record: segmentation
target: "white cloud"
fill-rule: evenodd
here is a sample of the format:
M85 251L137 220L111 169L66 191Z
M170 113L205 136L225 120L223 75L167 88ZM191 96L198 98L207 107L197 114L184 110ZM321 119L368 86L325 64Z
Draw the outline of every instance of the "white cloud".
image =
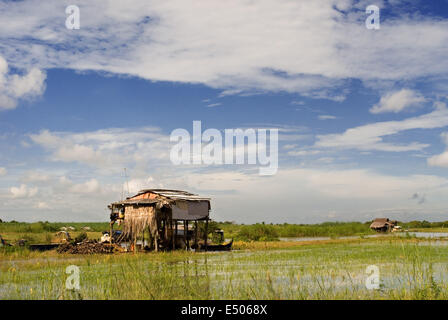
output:
M32 141L51 153L47 156L49 161L86 165L102 173L122 173L124 168L144 172L149 167L158 168L171 166L170 153L172 145L169 140L169 135L163 134L159 128L151 127L141 128L111 128L82 133L64 132L52 132L45 130L29 136ZM302 127L284 126L279 128L279 142L294 142L308 138L311 136L297 133L304 131ZM253 126L258 129L268 129L275 128L275 125ZM243 153L247 152L243 146Z
M441 187L446 183L446 179L435 176L423 175L412 175L403 177L379 174L365 169L353 170L338 170L298 169L297 171L312 189L328 196L337 198L356 199L364 198L390 200L406 197L407 198L411 190L427 189Z
M416 92L408 89L401 89L403 90L388 93L382 96L379 103L371 108L370 112L374 114L391 112L396 113L413 108L417 107L426 100L423 96Z
M164 182L179 189L193 190L212 197L213 216L219 220L234 220L248 222L253 222L262 220L278 222L290 221L309 223L326 220L330 209L337 214L337 219L364 221L383 214L387 211L395 211L394 216L406 219L406 215L411 213L419 205L409 201L409 195L416 193L422 193L431 197L431 207L427 207L433 215L443 209L446 213L445 193L448 192L447 179L431 175L416 175L398 176L383 174L364 169L341 169L328 170L313 168L306 168L300 169L288 168L279 171L275 176L264 179L255 175L250 175L239 172L224 171L203 173L187 173L175 178L163 178ZM269 198L261 196L269 189Z
M0 176L3 176L7 174L7 169L3 167L0 167Z
M28 172L23 178L23 181L28 182L45 182L49 181L50 177L46 174L44 174L40 172L34 171L30 171L32 172Z
M321 153L321 151L317 150L291 150L293 151L289 151L287 154L291 156L304 156L315 155Z
M448 167L448 151L446 151L441 154L428 158L428 163L430 166L443 167Z
M51 132L45 129L38 134L30 135L31 140L42 147L51 152L50 161L70 162L88 165L95 168L111 172L120 172L128 165L134 166L137 165L144 166L149 162L162 164L164 160L169 159L170 146L169 141L169 136L163 135L158 128L148 127L143 128L129 129L114 128L82 133L62 132Z
M37 193L38 192L38 188L37 187L31 188L24 184L21 184L20 187L12 187L10 188L10 192L12 196L12 198L30 198L34 197Z
M36 68L32 68L28 73L23 75L11 74L8 73L8 65L5 59L0 55L0 110L5 109L14 109L17 105L17 101L20 99L30 99L41 95L45 88L45 80L46 76L44 72Z
M337 117L332 115L319 115L318 118L320 120L330 120L337 119Z
M40 209L49 209L50 207L46 202L40 201L36 203L35 208Z
M108 217L107 205L128 195L127 190L132 194L143 188L168 188L188 190L206 196L212 196L212 217L217 220L234 220L245 223L262 221L308 223L323 221L328 219L329 207L336 220L365 220L394 211L404 217L418 206L421 214L422 207L415 202L409 201L409 196L416 193L425 195L432 201L424 204L429 216L441 212L445 205L448 182L446 178L429 175L412 175L396 176L363 169L281 168L276 175L269 177L261 177L257 174L228 168L209 170L199 170L189 167L170 167L165 170L152 167L141 173L130 171L129 183L122 175L110 174L95 174L94 179L87 171L80 171L75 168L70 169L73 173L72 177L51 175L52 170L40 172L51 177L47 183L39 188L39 194L45 195L45 199L28 199L30 195L30 188L24 185L13 190L16 198L11 197L3 204L7 219L30 219L35 211L39 213L39 220L68 221L105 221ZM265 197L267 189L270 196Z
M87 180L80 182L76 182L66 176L62 176L57 179L52 179L49 185L53 188L53 192L57 192L76 194L82 195L89 194L93 194L97 195L102 194L106 194L111 191L115 192L119 189L116 187L111 187L109 184L100 182L97 178L91 178ZM102 175L96 175L104 180L108 176Z
M316 160L319 162L329 164L334 162L335 159L332 157L323 157Z
M441 154L430 157L427 161L429 166L444 167L448 167L448 150L447 150ZM448 132L445 132L441 134L441 136L445 144L448 146Z
M52 0L38 6L32 1L11 2L3 4L0 13L4 18L0 22L0 50L12 65L25 69L69 68L79 70L93 70L132 75L151 80L201 83L233 94L257 91L278 91L297 92L310 97L343 100L345 94L341 89L347 79L391 81L412 79L430 76L446 75L448 68L447 52L448 46L448 21L431 17L412 19L405 15L391 17L382 23L380 33L365 29L365 12L358 1L345 1L343 6L338 0L290 1L284 0L236 1L211 1L195 2L182 0L168 1L133 1L131 5L124 2L106 2L78 1L82 17L81 30L66 30L59 21L65 8L63 2ZM336 8L346 8L345 12Z
M143 189L150 188L161 187L163 186L158 185L154 185L155 182L154 179L150 176L146 178L135 178L123 183L122 187L125 194L132 195Z
M287 144L283 146L283 149L288 150L294 149L298 148L298 145L296 144Z
M400 121L393 121L379 122L348 129L343 134L330 134L317 136L318 141L315 143L315 147L320 148L359 149L357 150L373 150L394 152L417 151L427 147L429 145L416 142L405 144L388 143L383 141L383 137L397 134L403 131L415 129L429 129L440 128L448 126L448 110L445 104L441 102L435 102L435 111L416 117L410 118Z
M77 193L84 194L84 193L88 194L92 193L96 193L100 191L100 183L95 179L90 179L90 180L80 184L75 184L68 189L72 192Z

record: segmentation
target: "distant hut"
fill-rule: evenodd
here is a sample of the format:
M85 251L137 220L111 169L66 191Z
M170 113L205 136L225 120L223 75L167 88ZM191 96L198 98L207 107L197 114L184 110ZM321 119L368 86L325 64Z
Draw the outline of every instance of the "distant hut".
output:
M160 249L166 250L178 248L199 248L199 232L198 221L205 221L204 247L207 247L207 240L209 213L211 208L210 203L210 198L204 198L186 191L162 189L145 189L130 197L123 201L115 202L108 206L111 211L111 230L115 222L119 224L123 223L123 239L128 239L132 244L132 250L136 249L138 240L143 247L147 240L149 240L150 248L156 251ZM145 238L145 231L149 231L149 239Z
M396 221L392 221L387 218L376 218L372 223L370 226L370 228L378 232L387 232L392 230L397 223Z

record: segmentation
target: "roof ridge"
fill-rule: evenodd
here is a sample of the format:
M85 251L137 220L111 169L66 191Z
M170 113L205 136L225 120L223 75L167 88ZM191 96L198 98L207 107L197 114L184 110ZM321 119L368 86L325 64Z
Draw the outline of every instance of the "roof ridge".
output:
M132 197L146 193L147 193L151 192L156 194L163 195L165 194L166 196L178 194L178 195L191 196L198 196L198 194L196 194L186 191L182 190L168 189L141 189L136 195L132 196Z

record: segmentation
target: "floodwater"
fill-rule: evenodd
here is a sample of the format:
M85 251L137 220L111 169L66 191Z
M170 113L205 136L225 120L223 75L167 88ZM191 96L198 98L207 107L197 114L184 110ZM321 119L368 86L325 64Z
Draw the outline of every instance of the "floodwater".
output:
M418 237L419 238L444 238L448 237L448 233L442 232L407 232L409 235ZM405 231L404 233L400 233L400 235L406 235Z
M405 236L403 237L410 236L420 238L436 239L439 238L448 238L448 233L442 232L397 232L396 233L365 235L361 238L377 238L381 237L400 236ZM280 237L279 240L282 241L303 242L310 241L328 240L335 239L358 239L362 236L342 236L344 237L338 237L334 238L328 237Z

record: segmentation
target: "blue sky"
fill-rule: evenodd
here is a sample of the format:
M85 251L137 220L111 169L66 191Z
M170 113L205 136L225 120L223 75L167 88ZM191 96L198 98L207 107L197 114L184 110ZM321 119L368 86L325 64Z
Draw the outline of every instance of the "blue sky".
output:
M213 197L212 216L218 220L231 220L247 223L262 221L271 222L312 223L333 220L365 221L381 215L401 219L447 220L448 164L448 1L266 1L253 3L237 1L222 2L154 1L111 2L79 1L81 28L73 31L65 28L65 7L73 3L47 0L37 7L32 1L0 2L0 127L0 219L26 221L98 221L108 219L106 205L127 193L123 169L127 168L130 192L153 187L184 189ZM201 120L203 128L279 128L279 167L276 175L265 177L258 175L257 167L248 165L174 166L170 161L170 132L182 127L191 133L194 120ZM376 4L381 12L380 30L370 30L365 27L365 7Z

